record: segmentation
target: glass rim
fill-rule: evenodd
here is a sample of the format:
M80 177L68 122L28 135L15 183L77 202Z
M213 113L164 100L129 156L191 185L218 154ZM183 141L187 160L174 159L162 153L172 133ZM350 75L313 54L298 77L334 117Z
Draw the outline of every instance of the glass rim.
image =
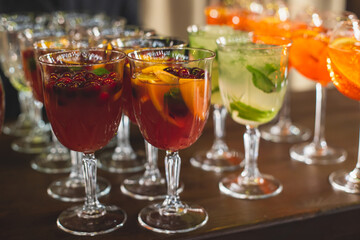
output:
M98 48L90 48L86 49L77 49L62 51L60 51L49 53L39 56L38 60L40 64L49 66L66 67L71 67L90 66L94 66L99 65L110 64L118 62L124 59L126 59L126 55L124 52L117 50ZM90 51L99 52L107 52L105 51L111 52L118 53L120 57L118 58L103 62L97 63L93 63L75 64L51 63L45 60L45 59L50 57L52 55L65 55L70 53L79 52L92 52Z
M182 44L176 45L180 47L182 45L186 46L188 43L188 41L184 39L179 37L165 36L148 36L142 35L144 36L130 36L118 37L114 38L109 41L112 46L115 49L122 49L135 48L133 47L119 47L114 45L113 42L117 41L118 40L125 40L123 41L132 40L173 40L183 42ZM140 46L139 50L141 48ZM164 48L163 46L162 48Z
M216 43L219 48L236 47L238 48L236 49L244 49L251 50L258 49L256 50L274 49L287 47L291 47L293 41L289 38L277 36L273 36L257 34L251 34L250 37L249 41L243 42L244 43L239 42L235 42L227 44L223 42L227 39L231 39L233 37L237 37L239 36L230 35L226 37L222 36L216 39ZM282 40L286 42L282 44L274 44L262 43L262 44L267 46L261 47L248 47L249 44L253 43L254 37L268 37L273 39Z
M161 48L149 48L136 50L131 52L127 54L127 58L134 61L143 62L150 62L148 59L140 59L132 56L130 55L140 54L151 51L156 52L174 50L190 50L188 51L194 50L199 51L206 52L210 54L210 56L202 58L191 60L172 60L164 61L164 59L152 59L151 62L155 63L171 63L175 64L179 63L183 64L185 63L198 62L200 61L214 59L216 55L214 51L206 49L187 47L165 47Z
M244 31L235 29L230 26L226 25L217 25L207 24L203 25L193 24L194 25L190 25L187 27L187 31L188 35L197 35L202 31L206 32L203 30L208 26L212 27L215 26L230 29L234 32L226 34L216 34L205 32L208 34L205 36L215 37L217 38L222 35L230 35L236 33L252 34L251 33L251 32ZM195 30L196 28L196 32Z

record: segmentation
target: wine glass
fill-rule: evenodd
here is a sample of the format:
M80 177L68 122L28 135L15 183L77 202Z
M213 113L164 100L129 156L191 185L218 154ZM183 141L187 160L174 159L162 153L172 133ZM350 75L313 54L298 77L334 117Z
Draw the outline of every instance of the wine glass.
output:
M293 44L290 50L290 57L291 65L303 75L312 80L316 81L316 103L315 122L314 137L312 141L294 145L290 149L290 155L292 159L309 164L331 164L343 162L346 158L347 154L345 150L328 146L325 138L326 92L326 87L331 80L327 71L326 62L327 57L328 31L334 27L340 15L330 12L325 12L321 13L309 8L307 12L301 15L295 20L301 24L306 26L306 28L300 28L293 31L292 36Z
M16 34L9 33L17 29L21 29L25 26L29 26L29 22L33 21L33 17L29 14L11 14L9 15L2 15L1 19L0 32L0 61L2 69L6 77L10 79L10 82L18 92L18 98L20 106L20 113L15 122L7 123L3 125L3 131L5 134L19 137L23 137L27 135L31 129L35 126L35 122L33 119L33 102L32 95L30 90L23 81L19 81L19 79L13 77L15 71L10 66L8 61L9 57L8 51L9 49L9 42L12 41L11 38L16 37Z
M223 101L233 120L238 123L246 126L246 131L244 134L245 158L245 167L241 174L224 178L219 184L220 190L224 193L233 197L243 199L258 199L270 197L279 194L282 190L282 185L278 180L269 175L261 174L257 166L257 162L260 137L258 126L272 120L281 108L287 85L287 71L289 50L291 43L290 39L266 36L255 36L252 41L233 36L227 37L221 37L217 39L218 49L219 73L220 71L219 82L220 90Z
M125 179L121 185L121 191L125 194L138 199L143 199L152 200L166 197L166 180L162 177L157 165L158 149L153 146L145 140L146 160L144 174L135 175ZM128 53L136 49L170 47L183 47L187 44L184 40L168 37L155 36L156 37L131 37L112 39L111 44L115 49L124 51ZM132 123L137 124L134 114L132 103L132 95L130 69L130 65L127 64L124 71L124 93L122 98L123 104L123 115L122 120L128 118L124 123L128 122L129 118ZM132 166L122 160L118 160L114 159L100 160L105 171L107 166L122 168L125 172L125 168ZM179 194L183 189L183 184L181 184L178 190ZM118 135L121 134L121 127L119 129ZM125 129L129 127L124 126ZM141 162L142 166L145 164ZM134 164L140 164L135 162Z
M152 145L160 149L166 150L165 165L166 176L168 187L166 199L162 202L150 205L142 209L138 216L139 223L144 227L155 232L172 233L187 232L198 228L207 223L208 216L205 210L197 205L191 205L180 201L178 193L181 160L178 151L191 145L199 138L209 114L211 88L210 83L212 62L216 54L210 50L189 48L159 48L130 52L128 56L131 68L131 80L133 95L132 100L136 119L140 130L144 138Z
M25 79L33 93L35 104L40 106L42 111L43 103L42 81L41 79L40 68L36 59L40 56L36 52L34 46L36 39L45 38L57 33L53 32L45 31L42 29L38 30L34 29L27 29L19 35L21 56ZM31 161L31 167L36 170L47 173L58 173L69 172L71 168L70 155L68 149L62 146L51 129L52 139L46 151Z
M83 153L83 168L85 179L86 200L84 205L70 208L61 213L57 220L58 227L67 232L77 235L95 235L110 232L122 226L126 220L126 213L116 206L106 206L98 202L96 194L96 178L97 162L93 153L105 146L116 133L121 117L121 97L123 89L123 72L126 56L123 52L99 49L81 49L69 51L50 53L39 57L42 75L44 100L46 111L54 132L60 142L71 150Z
M355 19L354 19L341 22L335 27L330 36L330 40L328 48L328 53L329 57L327 60L327 65L330 75L332 81L338 90L345 96L354 100L360 101L360 69L358 68L360 60L360 21ZM355 167L352 171L340 170L334 172L330 174L329 181L334 188L349 193L360 193L360 144L357 163Z
M218 172L234 170L238 169L243 159L243 154L236 150L229 149L225 141L225 121L227 113L226 109L221 99L218 83L218 64L216 59L213 64L213 73L211 85L212 89L211 104L212 102L214 108L213 112L214 130L215 140L210 150L197 153L192 157L190 161L192 165L207 171L213 171ZM208 25L201 27L194 25L188 27L187 31L188 31L189 42L190 47L194 47L213 50L214 52L216 49L216 39L221 36L233 35L237 34L247 39L249 33L234 30L228 26L218 26Z
M86 199L85 190L85 186L83 173L81 169L82 163L80 153L74 151L70 151L71 162L70 163L71 171L68 177L64 177L56 180L49 185L47 192L51 197L63 201L71 202L82 201ZM36 40L32 45L34 54L35 56L37 72L32 78L33 88L43 100L42 84L39 64L37 60L40 55L60 51L82 48L87 48L97 45L96 41L90 38L73 40L68 36L60 36L58 37L51 36L47 37L42 37ZM60 151L50 151L50 157L42 158L37 158L31 162L34 169L45 169L54 171L54 166L60 165L52 163L60 154L64 148L57 139L52 130L54 142L58 145L55 149L60 149ZM106 179L99 177L97 180L96 192L99 197L108 194L111 188L111 184Z

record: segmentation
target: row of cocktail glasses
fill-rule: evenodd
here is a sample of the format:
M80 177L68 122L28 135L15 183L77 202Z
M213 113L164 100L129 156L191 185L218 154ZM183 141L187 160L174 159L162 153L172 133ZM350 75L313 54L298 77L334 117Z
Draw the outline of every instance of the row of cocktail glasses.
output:
M199 137L208 115L210 94L211 62L214 56L211 51L195 49L153 49L128 53L129 65L125 65L125 55L115 50L80 50L69 52L50 53L39 58L42 69L44 101L49 119L61 143L72 150L84 153L84 168L87 198L84 206L65 211L58 219L58 224L62 229L77 234L91 235L108 232L121 226L127 217L119 208L100 205L96 197L96 163L93 152L105 146L117 129L121 114L121 102L126 92L126 81L131 82L131 104L135 119L145 139L151 144L167 151L166 166L168 185L166 200L161 204L154 204L142 210L139 215L139 223L152 230L167 233L188 231L204 225L209 217L201 207L184 204L179 199L179 179L180 159L176 151L190 146ZM220 188L223 192L238 198L261 198L275 195L281 192L281 184L272 177L260 174L256 166L259 137L257 126L272 120L280 109L287 85L287 63L291 41L275 37L238 34L218 38L218 55L220 72L219 85L224 104L235 121L248 127L244 136L246 165L243 173L235 179L225 178L220 184ZM338 47L354 45L358 41L357 37L335 42L332 46ZM89 224L93 226L95 220L97 229L89 229ZM83 222L74 227L74 221ZM355 27L356 20L349 20ZM182 220L187 218L191 223Z

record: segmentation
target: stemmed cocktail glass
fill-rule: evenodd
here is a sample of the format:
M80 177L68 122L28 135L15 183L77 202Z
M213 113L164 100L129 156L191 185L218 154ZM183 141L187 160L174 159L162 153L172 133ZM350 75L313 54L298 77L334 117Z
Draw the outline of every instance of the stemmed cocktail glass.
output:
M19 35L20 41L20 47L22 63L25 78L32 91L35 103L42 111L43 101L43 96L42 83L40 71L37 61L39 54L36 57L34 46L35 39L44 38L54 33L43 31L38 32L36 29L27 29ZM51 129L52 136L52 140L47 149L41 154L31 161L31 167L36 170L47 173L58 173L69 172L71 167L70 157L68 149L62 146L57 139L52 130Z
M121 117L121 97L123 89L123 73L126 56L123 52L99 49L81 50L68 51L52 53L40 56L39 61L42 73L44 101L47 114L55 134L62 144L72 150L83 153L83 168L85 179L86 200L84 206L76 206L66 210L60 214L57 221L58 227L67 232L77 235L95 235L110 232L122 226L126 219L126 214L119 208L115 206L106 206L99 203L96 194L96 179L97 161L94 156L94 152L105 146L116 133Z
M143 199L152 200L166 197L166 180L162 177L157 165L158 149L145 140L146 160L144 174L138 174L124 180L121 186L121 191L125 194L138 199ZM186 41L169 37L154 36L156 37L132 37L112 39L111 43L114 49L121 50L127 53L136 50L147 48L178 47L182 47L186 46ZM127 64L124 71L124 93L122 98L123 106L123 115L122 120L128 118L132 123L137 124L133 110L131 80L130 69L130 65ZM122 163L122 160L109 159L105 164L105 160L99 162L104 163L104 167L109 166L121 168L125 171L127 166L132 166L127 163ZM178 190L179 194L183 189L183 184L181 184ZM120 127L119 131L118 135L122 132ZM119 142L120 145L123 142Z
M331 80L339 91L347 97L360 102L360 71L359 67L360 57L360 21L353 19L339 23L332 32L330 36L330 40L328 50L329 57L327 62L328 69L330 73ZM350 193L360 193L360 143L359 148L358 158L356 166L352 171L348 172L344 170L339 170L332 173L329 178L331 185L336 189Z
M18 98L20 106L20 113L18 117L15 122L6 123L3 128L3 132L6 134L19 137L23 137L27 135L31 129L35 126L35 122L33 118L33 110L34 110L32 94L29 87L25 83L24 79L15 74L16 72L14 68L10 66L9 61L9 50L10 52L9 44L17 35L17 31L26 28L33 19L31 15L25 14L13 14L9 15L1 16L0 34L0 61L2 69L5 75L10 81L13 86L18 92Z
M282 186L280 182L270 175L261 174L258 169L257 164L260 136L258 126L272 120L281 108L287 85L287 70L289 49L291 45L291 41L287 39L272 37L254 36L252 41L237 37L231 36L217 38L218 50L219 72L220 72L219 81L220 90L223 101L233 120L246 126L246 131L244 135L245 155L245 167L241 174L237 176L225 177L219 184L220 190L224 193L236 198L247 199L257 199L269 197L279 194L282 190Z
M189 48L160 48L132 52L128 54L131 68L132 98L135 116L142 135L150 144L158 148L166 150L165 165L166 176L168 187L166 199L160 203L156 203L146 207L139 212L138 219L141 225L148 229L156 232L169 233L187 232L203 226L208 221L208 215L202 207L185 203L180 200L178 193L180 168L181 162L178 151L192 145L199 137L207 120L210 104L211 85L210 84L212 62L216 54L209 50Z
M240 168L240 164L244 156L238 151L229 149L225 141L225 121L227 113L226 109L221 99L218 82L218 64L216 59L213 64L213 70L211 86L212 90L211 102L214 108L213 112L214 130L215 140L210 150L198 153L196 153L194 157L191 158L191 164L204 170L217 172L233 170ZM194 25L188 27L187 32L188 30L189 43L191 47L201 48L216 51L216 39L221 36L234 35L238 35L248 38L248 33L234 30L228 26L217 26L209 25L201 27Z
M81 153L73 151L70 151L71 162L67 160L69 169L71 166L71 171L68 177L65 177L58 179L51 183L46 192L52 197L59 200L73 202L86 200L84 177L82 170L82 160ZM41 99L43 99L42 78L41 80L40 67L38 61L39 56L49 53L80 48L87 48L92 47L92 44L97 45L92 38L73 40L68 36L62 36L56 37L50 36L52 37L44 37L35 41L32 46L36 63L36 73L33 73L31 77L33 89ZM50 151L50 157L43 158L39 157L32 161L32 168L39 170L43 170L45 166L53 172L61 163L59 163L59 151ZM108 194L111 188L111 184L106 179L99 177L97 180L96 192L98 196L102 196ZM60 144L54 133L53 138L57 146L56 149L60 148L60 153L62 152L64 147Z
M328 38L328 31L333 28L341 15L329 12L322 13L311 10L305 14L299 16L297 20L297 24L306 26L296 29L292 34L293 45L290 51L290 57L291 65L303 75L312 80L316 81L316 102L315 125L313 141L299 144L292 146L290 150L290 155L292 159L303 162L307 164L332 164L341 162L345 160L347 153L342 149L330 147L325 140L326 92L326 86L331 82L326 66Z
M2 84L2 80L0 78L0 134L3 126L5 111L5 94L4 89Z

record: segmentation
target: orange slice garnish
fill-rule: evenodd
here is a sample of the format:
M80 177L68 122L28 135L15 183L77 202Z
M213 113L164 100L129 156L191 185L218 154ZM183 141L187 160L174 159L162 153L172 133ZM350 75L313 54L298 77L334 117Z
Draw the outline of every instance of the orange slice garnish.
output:
M184 101L186 105L189 109L193 115L198 116L202 120L206 119L207 108L209 107L210 93L209 95L210 87L209 82L202 79L188 79L181 78L179 81L181 94Z

